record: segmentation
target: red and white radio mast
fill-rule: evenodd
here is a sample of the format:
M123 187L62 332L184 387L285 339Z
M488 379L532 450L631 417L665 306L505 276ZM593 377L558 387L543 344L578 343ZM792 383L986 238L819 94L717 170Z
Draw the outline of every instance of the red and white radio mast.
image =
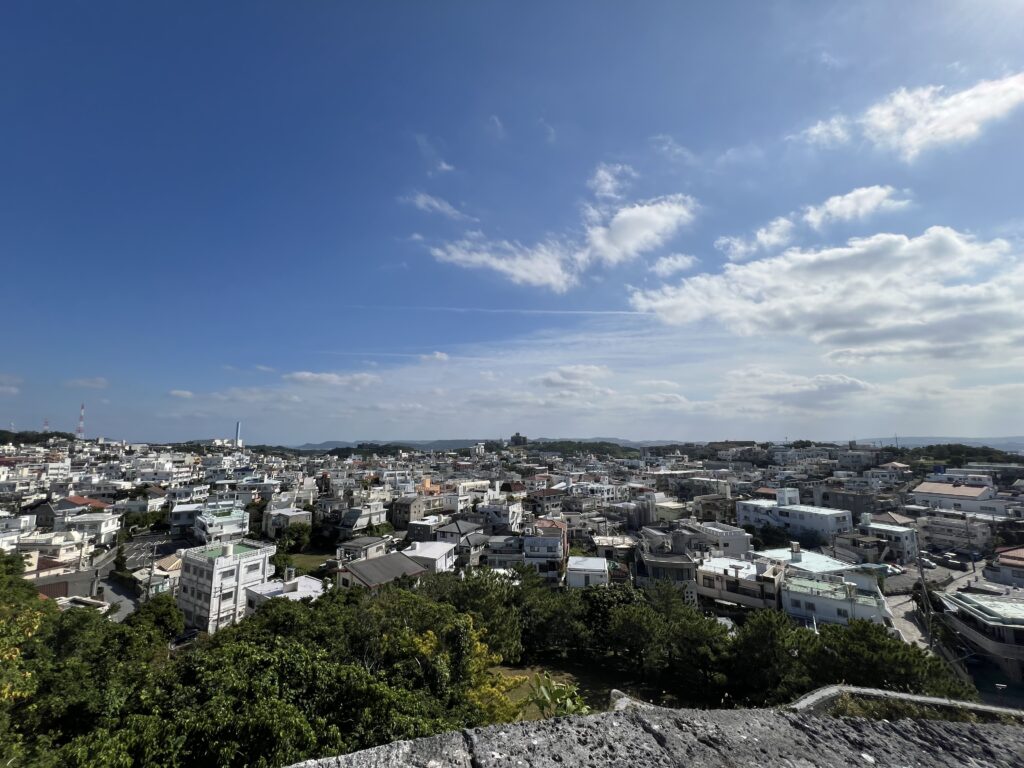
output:
M85 441L85 406L83 401L80 408L80 415L76 435L76 439Z

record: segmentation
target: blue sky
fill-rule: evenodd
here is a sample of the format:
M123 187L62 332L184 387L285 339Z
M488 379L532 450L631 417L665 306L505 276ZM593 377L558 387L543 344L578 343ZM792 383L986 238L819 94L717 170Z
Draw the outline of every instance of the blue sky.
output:
M247 439L262 442L526 435L648 438L848 438L893 434L1019 435L1023 400L1024 176L1024 8L1018 3L319 3L11 3L0 8L0 279L6 323L0 365L0 424L72 430L84 399L90 435L161 440L227 435L241 418Z

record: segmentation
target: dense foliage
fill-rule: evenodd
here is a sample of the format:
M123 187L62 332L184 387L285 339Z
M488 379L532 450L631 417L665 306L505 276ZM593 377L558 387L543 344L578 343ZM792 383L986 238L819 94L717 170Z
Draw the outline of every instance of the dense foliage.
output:
M953 467L961 467L970 462L1021 463L1021 455L1007 452L987 446L980 446L950 443L946 444L930 445L921 447L901 450L897 453L898 459L905 462L927 461L931 463Z
M655 680L668 702L700 706L763 705L789 700L814 687L838 681L942 695L970 696L941 662L867 624L822 628L820 634L796 627L781 613L757 612L735 632L684 603L679 593L667 585L642 592L625 586L556 592L526 571L517 585L486 570L463 579L447 574L426 579L418 588L399 584L374 595L361 590L331 591L315 602L270 601L252 617L185 650L170 653L167 642L182 630L181 614L167 595L156 597L120 625L84 608L60 613L20 578L18 558L0 556L0 752L9 766L280 766L311 757L342 753L393 740L515 719L520 713L507 694L519 681L490 671L499 661L556 664L560 659L600 665L623 680ZM551 712L584 707L576 692L546 685Z
M75 440L75 436L71 433L55 431L46 432L28 431L18 431L0 430L0 444L29 445L45 445L51 439L70 441Z

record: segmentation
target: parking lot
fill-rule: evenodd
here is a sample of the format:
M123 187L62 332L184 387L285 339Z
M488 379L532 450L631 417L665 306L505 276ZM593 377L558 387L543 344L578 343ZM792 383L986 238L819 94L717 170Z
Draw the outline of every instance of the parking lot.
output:
M192 545L188 539L170 537L167 533L162 534L152 534L138 535L132 540L124 544L125 556L128 570L133 571L149 565L151 556L155 561L177 550Z

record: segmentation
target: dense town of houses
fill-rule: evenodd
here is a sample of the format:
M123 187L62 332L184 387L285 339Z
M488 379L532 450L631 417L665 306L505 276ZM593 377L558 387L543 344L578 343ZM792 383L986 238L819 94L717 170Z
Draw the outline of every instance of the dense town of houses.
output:
M20 553L41 594L73 604L103 605L104 582L118 551L137 531L124 523L148 518L153 530L165 531L174 551L135 559L130 569L141 600L164 591L173 594L190 627L209 633L240 620L269 599L316 599L325 589L361 587L372 590L400 579L412 581L429 574L488 568L516 578L520 568L530 568L558 590L622 583L673 583L691 603L726 616L751 608L779 610L810 626L864 619L899 631L881 585L900 578L909 584L936 568L976 572L975 588L943 591L944 619L966 646L995 660L1009 678L1020 683L1024 669L1024 547L999 546L1002 541L1024 541L1024 464L969 464L961 469L910 466L869 445L694 445L698 460L681 453L623 458L560 455L517 434L507 444L476 444L467 451L403 451L394 456L253 453L232 440L190 447L52 439L45 445L0 445L0 550ZM277 543L290 527L302 524L336 543L313 575L274 567Z

